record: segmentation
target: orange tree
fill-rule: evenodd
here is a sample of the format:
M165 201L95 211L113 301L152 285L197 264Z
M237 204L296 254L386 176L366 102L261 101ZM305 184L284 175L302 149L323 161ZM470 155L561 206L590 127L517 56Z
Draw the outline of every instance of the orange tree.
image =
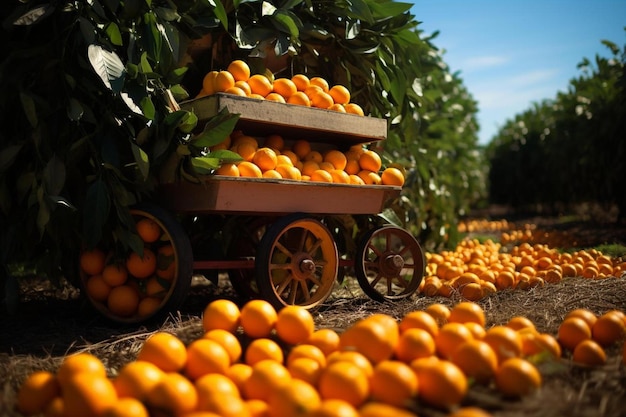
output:
M560 212L580 203L598 203L609 209L616 206L622 219L626 214L626 200L623 190L623 180L626 176L626 145L623 140L626 134L626 45L621 50L614 42L602 41L609 51L609 57L596 56L594 61L585 58L578 67L583 71L580 76L570 80L568 91L559 93L554 99L536 103L529 109L517 115L502 127L489 145L488 152L491 165L490 180L490 198L494 203L506 204L523 209L537 209Z
M344 84L352 91L353 99L372 115L389 119L389 140L377 145L387 165L399 162L407 171L408 181L401 199L393 207L393 217L435 246L450 240L456 218L483 194L483 166L476 147L476 104L456 73L451 73L430 38L422 35L408 3L373 0L342 2L300 1L139 1L97 0L86 4L73 1L3 4L0 75L0 125L0 217L2 221L2 277L8 300L15 299L16 270L28 265L52 279L75 274L79 249L107 241L127 249L142 250L128 209L136 202L151 198L160 171L184 169L192 175L209 172L228 156L206 154L207 146L222 139L232 130L237 115L222 114L208 124L201 135L189 135L198 123L193 113L176 110L176 102L196 93L202 76L210 69L223 69L235 57L246 58L256 72L271 69L276 76L298 72L322 76L334 84Z

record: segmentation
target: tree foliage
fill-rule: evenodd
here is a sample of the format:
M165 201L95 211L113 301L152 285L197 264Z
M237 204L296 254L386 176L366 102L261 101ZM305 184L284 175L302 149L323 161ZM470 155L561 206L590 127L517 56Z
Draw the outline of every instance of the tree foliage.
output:
M554 99L536 103L529 109L506 122L489 146L488 153L491 165L490 178L490 198L495 203L511 205L522 209L565 210L576 204L592 202L600 204L607 208L614 206L619 209L620 217L626 215L626 200L623 190L623 181L626 176L626 145L624 141L626 134L626 45L621 50L614 42L602 41L609 51L609 58L597 55L593 61L586 58L578 65L582 75L571 80L567 91L559 93Z
M193 97L204 74L212 69L223 69L236 56L248 60L256 73L271 68L276 76L303 73L322 76L335 84L344 84L352 91L354 100L373 116L389 119L389 139L377 145L386 165L397 163L405 167L408 179L402 198L393 207L401 222L431 246L445 244L453 235L456 218L484 194L484 166L477 149L476 105L458 74L451 73L430 37L422 35L415 17L408 12L412 4L385 0L362 0L331 2L313 0L249 1L92 0L86 3L69 1L2 3L4 17L1 40L0 85L0 206L3 275L11 275L13 265L29 263L52 279L75 274L79 249L106 241L123 250L142 250L128 208L139 201L152 198L160 173L195 156L199 162L190 168L210 170L221 157L206 155L206 146L222 139L236 116L223 115L195 136L197 119L193 113L178 110L176 102Z

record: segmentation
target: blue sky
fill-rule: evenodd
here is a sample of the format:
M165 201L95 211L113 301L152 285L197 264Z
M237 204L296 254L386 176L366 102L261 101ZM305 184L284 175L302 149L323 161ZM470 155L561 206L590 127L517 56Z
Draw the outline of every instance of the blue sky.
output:
M479 104L480 143L487 144L505 121L529 108L533 102L554 98L558 91L566 91L570 80L581 75L576 65L585 57L608 56L609 52L600 40L607 39L622 47L626 44L626 0L408 0L414 3L412 12L420 23L418 28L428 35L439 29L440 33L433 43L439 48L445 50L444 57L452 72L459 71L465 85Z

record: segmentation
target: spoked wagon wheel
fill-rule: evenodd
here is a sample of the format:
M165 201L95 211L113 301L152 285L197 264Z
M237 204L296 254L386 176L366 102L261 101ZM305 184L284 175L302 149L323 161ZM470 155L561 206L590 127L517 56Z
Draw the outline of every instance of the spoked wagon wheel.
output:
M193 268L193 258L191 246L188 237L180 224L168 211L149 203L141 203L130 210L135 220L138 234L143 241L143 257L134 252L122 255L110 254L101 273L89 276L82 271L84 287L89 300L94 307L107 318L120 323L139 323L176 309L186 297L191 284Z
M229 259L240 261L250 260L254 262L260 242L267 228L274 218L254 216L250 218L235 218L237 229L229 245L227 253ZM232 269L228 270L229 279L234 289L243 300L247 300L261 297L254 267L250 268L246 268Z
M378 301L397 300L411 296L418 288L425 272L425 259L424 254L419 244L412 235L403 229L392 225L386 225L369 230L360 240L355 262L355 272L359 283L363 291L371 298Z
M262 297L278 308L290 305L299 305L309 309L323 303L333 290L338 268L338 253L332 234L321 222L309 216L301 214L294 214L279 219L268 228L260 243L255 262L258 283Z

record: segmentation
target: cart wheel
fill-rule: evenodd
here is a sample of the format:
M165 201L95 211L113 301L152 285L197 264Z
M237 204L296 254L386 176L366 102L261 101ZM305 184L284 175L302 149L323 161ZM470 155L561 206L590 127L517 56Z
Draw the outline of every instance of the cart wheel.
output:
M268 228L260 243L255 262L258 284L262 296L278 309L288 305L299 305L309 309L323 303L333 290L338 268L338 253L332 234L321 222L309 216L298 213L281 218Z
M147 276L135 277L126 263L127 275L125 282L111 288L108 298L104 297L97 299L89 292L89 280L95 278L87 276L82 280L89 300L94 307L107 318L113 321L121 323L138 323L152 319L178 308L185 298L190 288L193 270L193 258L191 246L187 234L177 220L169 212L158 206L148 203L142 203L133 207L130 211L136 222L146 219L152 220L157 225L159 230L154 232L156 240L149 242L144 242L144 251L148 250L153 254L156 264L154 271ZM117 287L124 287L127 305L120 305L118 301L113 304L112 295ZM137 306L132 310L130 300L136 300ZM124 268L124 262L118 261L119 265Z
M371 298L378 301L392 300L399 300L411 296L418 288L425 272L425 261L424 254L419 244L411 234L396 226L386 225L369 230L361 239L357 252L355 266L355 273L362 290Z
M236 220L240 227L230 243L227 253L229 259L238 260L255 259L260 242L266 230L274 219L270 217L260 217L256 216L251 218L241 218ZM254 268L243 268L241 269L233 269L228 271L229 279L234 289L242 300L257 299L261 297Z

